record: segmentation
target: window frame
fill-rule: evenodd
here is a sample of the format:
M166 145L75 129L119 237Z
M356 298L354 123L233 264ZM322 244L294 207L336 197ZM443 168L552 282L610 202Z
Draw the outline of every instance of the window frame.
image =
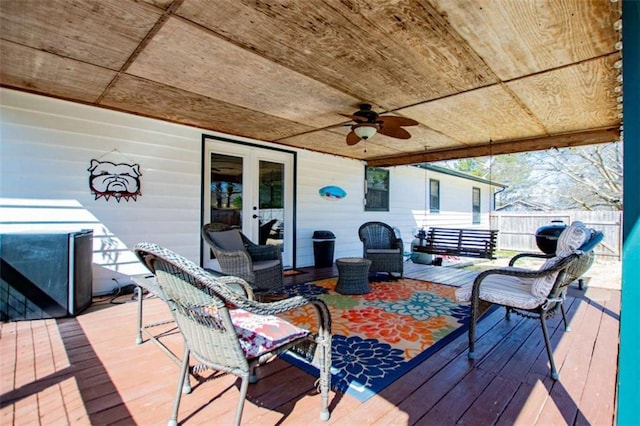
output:
M384 211L388 212L390 207L390 174L388 169L375 167L365 166L365 177L364 181L365 191L365 196L364 211L378 211L376 212ZM382 183L383 188L374 188L370 178L373 172L379 173L384 176L381 183ZM382 197L375 197L378 202L378 205L373 205L375 202L374 197L370 195L376 190Z
M472 187L472 224L481 224L482 209L481 211L482 206L481 195L481 187ZM476 204L476 193L477 194L477 206ZM476 205L478 210L476 212Z
M429 213L440 213L440 199L441 201L440 192L440 180L431 178L429 180ZM435 195L434 193L434 184L436 185Z

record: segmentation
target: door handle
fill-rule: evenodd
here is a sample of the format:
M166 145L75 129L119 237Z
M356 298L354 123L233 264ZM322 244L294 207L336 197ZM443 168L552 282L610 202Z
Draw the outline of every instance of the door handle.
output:
M258 215L255 214L251 217L255 219L258 218Z

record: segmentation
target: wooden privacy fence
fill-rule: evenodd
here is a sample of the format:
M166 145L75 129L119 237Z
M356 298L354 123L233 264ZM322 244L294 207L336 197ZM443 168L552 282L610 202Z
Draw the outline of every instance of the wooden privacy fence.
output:
M536 252L541 250L536 246L535 234L537 229L542 226L548 224L553 220L562 220L565 224L569 224L577 220L582 221L587 226L603 232L605 237L603 241L596 249L596 254L621 259L622 235L622 211L574 211L541 212L490 212L491 229L499 230L497 246L499 250L526 252Z

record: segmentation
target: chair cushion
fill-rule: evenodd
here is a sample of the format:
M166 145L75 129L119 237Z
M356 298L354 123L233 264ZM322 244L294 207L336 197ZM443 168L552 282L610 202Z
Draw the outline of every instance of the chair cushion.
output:
M272 260L254 261L252 264L254 272L255 271L260 271L273 268L278 266L282 264L281 263L280 261L276 259L277 260Z
M601 231L597 231L591 228L590 236L588 240L579 248L586 253L587 253L595 249L596 246L604 239L604 235Z
M240 341L241 347L246 357L250 359L258 357L275 349L281 346L306 336L310 333L307 330L300 328L276 316L270 315L259 315L251 313L241 309L235 309L230 311L231 318Z
M559 272L557 271L547 275L533 279L533 283L531 287L531 292L534 297L544 297L548 296L554 284L556 279ZM542 270L553 267L561 258L557 256L547 259L541 266L538 270Z
M531 292L532 279L497 274L495 275L490 275L483 280L480 289L479 298L488 302L525 309L531 309L540 305L546 299L533 296ZM472 281L463 285L455 291L455 295L457 300L461 302L467 302L471 300L473 285Z
M236 229L232 229L230 230L210 233L211 238L214 242L217 245L221 248L226 251L241 251L245 250L244 246L240 232Z
M562 232L557 241L556 256L565 257L577 250L590 238L591 234L590 230L580 221L575 221Z
M590 236L590 232L581 221L575 221L561 233L558 239L556 252L556 256L546 260L539 270L543 270L554 266L561 259L569 255L580 248ZM534 279L531 290L533 297L547 297L553 286L559 272L556 272L545 276Z

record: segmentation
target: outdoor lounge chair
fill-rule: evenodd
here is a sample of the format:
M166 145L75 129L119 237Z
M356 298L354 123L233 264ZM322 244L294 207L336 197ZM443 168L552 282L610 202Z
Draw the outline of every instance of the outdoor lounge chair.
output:
M359 237L363 244L363 258L371 260L370 272L376 272L399 273L401 278L403 276L404 258L404 248L402 240L396 237L396 233L392 227L382 222L367 222L360 226L358 233Z
M546 323L547 319L561 312L566 332L569 328L563 304L568 287L575 277L566 271L571 268L603 239L603 233L585 227L582 223L576 221L562 232L558 240L555 256L546 260L539 270L531 270L514 267L515 262L524 256L518 255L511 259L508 267L487 270L479 274L472 283L465 284L456 290L456 300L464 302L471 301L471 314L469 328L469 359L475 359L475 343L476 325L480 312L480 301L482 301L506 307L506 319L513 312L527 318L539 318L543 333L546 349L550 364L551 378L557 381L558 375L552 352Z
M278 245L256 245L238 230L224 224L214 223L204 224L202 231L202 237L209 246L219 263L221 272L225 274L239 277L249 282L255 291L279 289L283 286L283 271L281 249Z
M227 286L226 282L231 279L236 285L239 280L234 277L215 277L189 260L157 245L148 243L138 243L135 248L135 253L156 277L162 292L184 339L184 354L169 425L176 425L183 386L189 371L205 367L235 375L241 378L240 395L235 417L235 424L239 426L249 383L256 382L255 367L266 362L279 353L292 349L310 359L316 355L315 365L320 369L319 387L321 396L320 420L329 420L328 399L330 380L331 350L331 323L330 314L325 303L313 297L297 296L271 303L260 303L256 301L249 285L242 286L245 294ZM317 317L317 333L297 327L275 315L306 305L314 306ZM201 366L189 368L190 354L199 362Z

